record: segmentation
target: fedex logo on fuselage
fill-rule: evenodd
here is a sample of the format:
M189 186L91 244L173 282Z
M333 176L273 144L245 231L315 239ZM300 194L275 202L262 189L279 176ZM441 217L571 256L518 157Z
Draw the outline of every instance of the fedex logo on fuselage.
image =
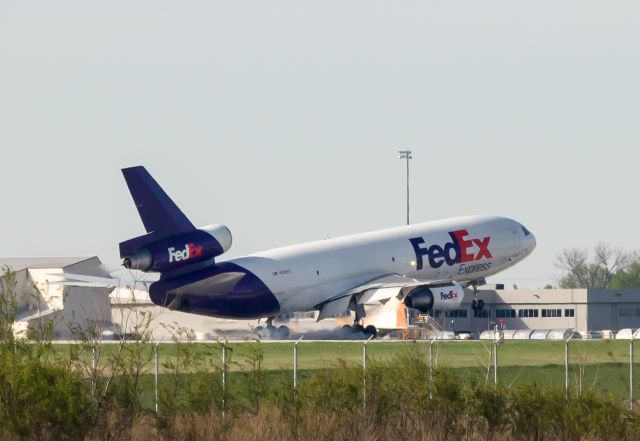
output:
M187 243L184 249L177 250L173 247L168 248L169 258L169 262L174 262L186 260L201 256L202 256L202 246L197 246L193 243Z
M416 257L416 269L421 270L424 265L424 256L427 256L429 264L433 269L438 268L445 264L448 266L461 263L469 262L486 258L493 258L489 248L489 243L492 237L488 236L481 239L477 238L466 239L469 234L466 229L453 231L448 233L452 241L446 243L442 246L436 244L424 247L420 246L426 242L422 237L411 238L409 239L414 249Z
M448 293L442 292L440 294L442 302L443 301L451 300L456 299L458 298L458 294L456 291L452 290L451 289Z

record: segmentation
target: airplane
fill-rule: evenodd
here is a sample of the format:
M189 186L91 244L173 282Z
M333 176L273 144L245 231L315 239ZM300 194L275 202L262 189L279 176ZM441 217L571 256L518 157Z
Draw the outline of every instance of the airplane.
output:
M282 247L227 260L217 259L232 246L232 234L225 225L212 225L196 228L143 166L121 169L147 234L120 242L119 249L124 268L160 274L160 278L149 286L150 299L157 305L179 311L216 317L243 319L266 319L266 328L259 328L265 335L286 339L290 330L285 326L275 327L272 320L280 314L319 310L318 321L349 311L354 313L353 325L348 325L349 331L375 337L378 331L374 324L367 324L367 310L372 305L383 306L392 302L427 315L434 310L454 310L462 303L465 287L473 286L476 294L471 307L482 310L485 302L477 298L477 285L483 284L485 279L516 264L532 253L536 245L535 236L518 221L496 216L467 216L410 225Z

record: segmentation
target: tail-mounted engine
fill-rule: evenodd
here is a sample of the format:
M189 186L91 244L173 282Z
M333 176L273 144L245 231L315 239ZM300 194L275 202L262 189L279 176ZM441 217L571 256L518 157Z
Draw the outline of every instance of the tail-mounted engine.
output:
M145 272L165 272L198 262L209 260L224 253L231 247L232 237L228 228L223 225L210 225L192 231L158 240L153 239L154 233L139 237L120 244L120 250L123 264L126 268L139 270Z
M417 309L424 314L434 309L441 310L452 310L458 308L462 303L464 296L464 290L463 286L456 282L449 282L445 283L431 284L413 287L404 300L405 307Z

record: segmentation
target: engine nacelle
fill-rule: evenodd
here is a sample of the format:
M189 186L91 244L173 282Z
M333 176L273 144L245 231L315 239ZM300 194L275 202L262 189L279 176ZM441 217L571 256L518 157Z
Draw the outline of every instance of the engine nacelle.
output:
M434 305L434 296L430 289L426 286L419 286L411 290L404 300L404 304L409 308L413 308L425 313L432 309Z
M228 228L223 225L209 225L186 233L150 243L139 249L132 255L124 257L123 264L126 268L135 269L145 272L165 272L186 265L211 259L224 253L231 247L232 237Z
M456 282L448 282L439 284L425 285L414 287L407 295L404 300L405 306L416 309L423 313L426 313L433 309L442 310L451 310L459 308L464 298L464 290L463 286Z

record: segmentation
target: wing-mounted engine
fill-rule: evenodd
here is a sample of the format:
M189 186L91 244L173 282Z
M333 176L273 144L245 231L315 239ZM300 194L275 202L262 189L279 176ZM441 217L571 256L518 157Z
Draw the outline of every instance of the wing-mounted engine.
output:
M362 328L361 320L374 329L387 330L407 329L410 324L410 315L406 309L410 308L425 314L431 314L433 310L451 310L459 308L463 300L465 291L462 285L453 281L437 281L433 282L408 278L398 275L389 275L366 283L350 290L317 306L320 311L318 321L330 317L334 317L348 310L355 311L354 329Z
M120 243L120 252L123 264L126 268L139 270L145 272L158 272L163 273L192 264L209 260L213 262L213 259L230 249L232 242L232 237L228 228L223 225L210 225L173 236L163 238L158 240L154 240L154 233L149 234Z
M404 304L409 308L417 309L424 314L432 310L451 310L459 308L464 298L464 287L456 281L438 283L421 285L404 289L410 289L404 299Z

